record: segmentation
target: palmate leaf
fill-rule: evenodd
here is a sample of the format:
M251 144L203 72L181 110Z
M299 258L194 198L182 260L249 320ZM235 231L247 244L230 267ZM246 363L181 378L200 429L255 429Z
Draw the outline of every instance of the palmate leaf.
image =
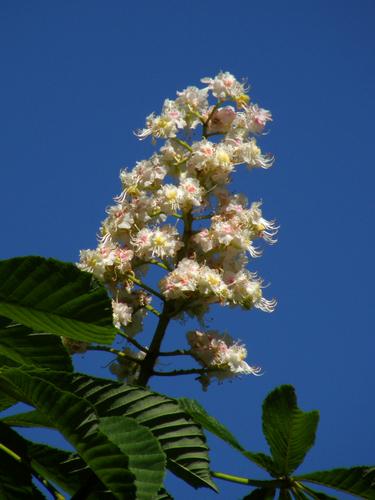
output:
M316 430L319 419L318 411L304 412L297 407L297 401L295 392L292 386L285 385L277 388L268 395L263 404L263 431L271 450L271 452L277 471L281 475L287 475L294 471L302 462L307 452L314 443Z
M42 413L37 410L30 410L32 411L23 412L13 415L8 416L1 419L2 422L10 426L23 427L53 427L53 424L48 417L48 416Z
M78 463L73 459L77 457L72 453L43 444L27 441L27 449L28 457L33 468L45 478L60 486L66 492L72 494L76 492L80 487L82 483L90 480L92 484L97 479L93 472L89 469L81 459L78 459Z
M10 386L10 393L18 392L20 398L25 402L34 406L43 414L47 414L49 419L68 441L75 447L82 458L88 464L98 477L118 499L136 499L135 477L129 470L129 458L98 429L98 419L91 404L71 392L61 390L58 386L30 373L16 369L4 369L0 375L0 386L6 391ZM46 370L45 372L39 371L40 375L50 372Z
M91 377L84 375L71 375L66 373L47 371L41 373L36 370L30 370L31 374L42 376L48 381L62 389L71 391L80 397L88 400L95 408L96 413L101 417L114 416L126 416L134 419L140 424L150 429L153 434L158 440L167 458L167 466L171 471L194 487L208 487L217 491L216 485L211 480L209 464L208 451L204 435L199 425L195 424L186 413L182 411L176 400L152 392L140 387L134 387L122 384L109 380ZM3 420L12 425L30 426L43 424L45 417L41 417L39 411L35 411L9 417ZM45 422L47 426L54 427L54 422Z
M64 371L73 371L71 359L66 350L62 345L61 340L55 335L39 333L35 333L29 328L19 324L15 324L9 319L0 316L0 355L4 357L3 361L0 365L12 366L24 364Z
M262 453L254 453L247 450L243 447L226 427L215 418L209 415L206 411L197 401L186 398L180 398L179 403L182 409L192 417L194 421L198 423L207 430L223 440L241 453L247 458L269 472L271 475L275 475L275 469L272 458Z
M250 494L244 497L243 500L273 500L275 496L275 489L258 488L254 490L250 493Z
M358 466L351 468L339 468L326 471L320 471L296 476L295 479L299 481L305 481L329 487L349 493L358 496L361 498L375 500L375 466Z
M43 444L32 442L24 438L4 423L0 422L0 444L4 445L10 450L21 458L25 464L29 464L33 472L37 473L44 478L58 485L65 491L69 493L74 493L80 488L82 483L89 481L91 485L98 483L97 493L98 497L90 496L90 499L95 498L102 499L105 488L92 471L79 456L71 452L59 449Z
M99 429L114 443L129 457L129 468L135 477L135 485L137 493L137 499L142 500L148 500L154 497L162 486L165 468L165 456L158 441L153 435L150 430L139 424L133 419L123 417L105 417L100 419L99 424Z
M90 342L109 343L113 341L116 331L112 326L110 302L104 288L98 285L93 285L92 275L80 271L75 265L38 257L20 257L12 259L0 261L0 314L32 329L37 332L45 332L69 337L73 339Z
M158 440L167 458L167 468L176 475L195 487L208 487L217 492L217 488L212 480L210 474L208 451L204 435L200 426L194 422L181 408L176 400L167 397L147 390L141 387L134 387L109 380L83 375L72 375L65 373L45 371L43 377L64 390L70 390L80 397L86 399L94 406L97 413L100 417L116 416L126 416L134 419L140 424L150 429L153 434ZM32 414L24 414L4 419L11 425L28 425L27 419L33 421L37 424L42 421L37 411Z
M76 394L87 399L93 405L100 416L118 416L122 415L133 418L140 424L149 428L160 443L163 450L167 457L167 468L176 475L195 487L208 487L217 492L217 487L213 482L210 475L208 451L204 435L199 425L195 424L186 413L182 411L177 401L139 387L133 387L108 380L91 377L84 375L73 377L73 385Z

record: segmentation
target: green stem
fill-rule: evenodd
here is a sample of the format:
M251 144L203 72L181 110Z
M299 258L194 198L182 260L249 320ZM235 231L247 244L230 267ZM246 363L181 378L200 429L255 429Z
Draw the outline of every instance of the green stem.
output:
M192 147L186 142L176 137L174 137L173 140L180 144L180 145L184 147L191 152L193 151Z
M148 263L159 266L160 267L165 270L169 271L169 269L167 265L161 262L156 260L157 259L152 259L150 260L145 262L146 264Z
M146 306L142 306L146 309L151 312L158 317L160 317L161 313L156 309L152 306L148 304L144 305Z
M139 350L145 353L149 352L148 351L148 349L143 346L137 341L136 340L125 333L120 331L117 331L117 334L121 336L127 340L127 341L133 345Z
M130 361L140 364L142 363L142 360L133 357L128 355L121 351L110 347L104 346L89 346L88 345L87 350L98 351L109 352L116 355L116 356L121 357Z
M20 456L4 445L0 443L0 449L2 450L14 459L19 462L23 461L22 460Z
M165 300L164 296L157 291L150 287L134 276L128 275L127 274L127 279L128 279L142 288L152 294L158 297L160 300L165 301Z
M217 472L211 471L211 476L220 479L240 484L243 484L253 486L266 488L287 487L290 485L287 479L273 480L258 480L236 476L227 473Z

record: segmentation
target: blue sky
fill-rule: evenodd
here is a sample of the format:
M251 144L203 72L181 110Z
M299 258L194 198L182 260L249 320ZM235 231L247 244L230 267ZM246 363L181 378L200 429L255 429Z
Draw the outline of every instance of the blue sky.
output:
M33 254L76 262L80 248L94 248L98 227L113 196L120 192L119 170L151 155L152 145L137 141L132 131L143 126L145 115L160 109L163 99L224 69L249 80L252 99L273 112L274 119L269 134L261 140L263 148L275 153L277 163L270 171L248 172L243 168L236 174L234 185L252 200L263 199L265 217L278 219L281 227L278 244L265 250L264 256L254 266L271 285L266 292L279 300L277 311L271 315L257 311L246 313L214 308L212 326L226 330L247 343L251 363L263 366L264 375L212 387L204 394L194 379L154 380L153 388L172 395L194 397L234 431L239 440L251 450L266 451L260 424L260 404L271 389L285 382L295 385L302 409L320 409L321 421L315 446L301 471L375 463L374 343L374 265L374 171L373 130L375 74L374 5L373 1L239 1L233 4L224 1L156 2L94 1L36 2L1 0L0 5L0 56L2 63L0 103L0 136L2 239L0 258ZM213 469L261 479L262 473L213 439ZM169 489L179 499L190 499L194 493L178 481L168 480ZM102 375L105 362L92 356L76 365ZM188 325L173 324L166 344L182 342ZM222 498L239 498L247 489L222 483ZM195 498L212 498L216 495L200 490Z

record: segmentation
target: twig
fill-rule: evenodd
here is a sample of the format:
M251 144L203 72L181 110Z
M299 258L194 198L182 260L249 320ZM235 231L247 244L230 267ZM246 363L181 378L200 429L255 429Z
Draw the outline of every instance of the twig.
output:
M137 341L136 340L125 333L120 331L117 331L118 335L122 336L124 338L130 343L133 345L139 350L147 354L148 350L148 349L143 346Z
M165 297L157 291L147 285L137 278L133 276L129 275L127 275L127 278L145 290L152 294L156 296L161 300L165 302Z
M100 351L109 352L113 354L116 354L116 356L121 357L130 361L134 362L138 364L142 364L142 360L137 358L135 358L126 354L122 351L110 347L102 346L89 346L88 345L87 350Z
M191 350L187 350L179 349L178 350L167 352L159 352L159 356L173 356L186 355L190 355L191 357Z

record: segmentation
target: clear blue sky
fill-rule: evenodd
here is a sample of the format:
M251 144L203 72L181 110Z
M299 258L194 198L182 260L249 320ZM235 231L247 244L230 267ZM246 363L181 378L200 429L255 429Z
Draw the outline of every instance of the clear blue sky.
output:
M150 155L151 145L138 142L131 131L143 126L145 115L159 110L164 98L223 69L250 80L253 100L274 113L271 131L262 141L264 148L276 154L276 166L270 170L250 173L242 169L236 176L235 185L254 200L263 199L265 216L278 219L281 226L278 245L266 248L264 257L255 263L261 275L272 284L267 293L278 298L279 306L271 316L258 311L244 314L227 309L214 310L212 324L247 342L250 362L264 367L264 375L215 386L203 394L194 379L154 380L154 389L174 395L194 397L235 432L236 436L251 450L267 451L261 434L260 407L265 395L278 384L291 383L296 387L302 409L320 409L321 419L317 441L302 470L375 463L374 342L374 141L373 132L375 73L374 2L370 0L242 1L138 1L24 1L1 0L0 5L0 57L1 61L0 138L2 239L0 257L35 254L76 262L80 248L94 248L96 232L113 195L119 193L118 170ZM261 478L262 473L213 439L213 469ZM178 500L193 498L193 491L174 479L167 484ZM240 498L246 488L222 484L222 499ZM188 325L174 324L169 337L182 342ZM102 362L92 356L85 365L93 372L103 375ZM195 498L215 498L208 492L200 489Z

